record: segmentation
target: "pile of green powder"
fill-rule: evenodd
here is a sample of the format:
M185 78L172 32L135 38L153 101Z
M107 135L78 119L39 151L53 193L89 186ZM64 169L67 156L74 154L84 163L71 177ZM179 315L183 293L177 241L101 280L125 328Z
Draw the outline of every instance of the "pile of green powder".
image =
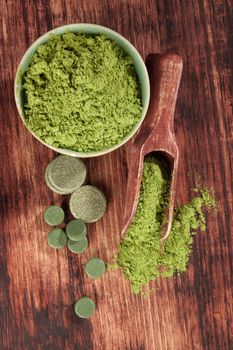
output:
M156 279L160 276L165 277L170 277L179 272L185 271L187 266L192 247L193 236L198 228L205 229L205 217L203 211L203 207L211 208L215 206L215 201L208 191L200 191L200 195L194 198L191 203L178 208L175 212L171 231L168 237L165 241L161 241L161 229L165 219L165 209L168 203L170 180L168 175L160 161L153 158L149 158L144 161L143 174L138 205L135 217L132 223L127 231L124 239L121 243L117 259L117 265L123 268L124 275L131 281L133 292L138 293L141 289L141 287L147 285L149 281Z
M24 105L25 121L28 128L49 145L85 152L104 150L119 143L130 132L140 119L142 107L140 86L133 63L132 58L116 43L103 34L94 35L82 33L68 33L52 36L48 42L40 46L32 58L23 76Z

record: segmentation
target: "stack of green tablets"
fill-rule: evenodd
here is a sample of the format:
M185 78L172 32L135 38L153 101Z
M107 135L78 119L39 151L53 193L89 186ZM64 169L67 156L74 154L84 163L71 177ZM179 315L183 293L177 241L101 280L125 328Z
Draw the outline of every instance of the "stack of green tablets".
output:
M85 223L80 220L75 219L69 222L66 227L65 231L61 228L57 227L52 230L48 235L48 244L55 249L59 249L64 247L68 241L68 246L69 250L73 252L78 254L83 252L87 249L88 245L88 241L86 235L87 235L87 231ZM64 211L59 206L52 205L45 210L44 215L44 219L47 224L54 226L61 224L64 219Z
M69 222L66 227L66 233L69 239L68 240L68 247L71 252L76 253L80 253L84 252L87 249L88 245L88 241L86 236L87 232L86 226L85 223L80 220L75 219Z
M45 180L48 187L53 191L59 194L69 194L73 192L81 186L84 182L86 178L86 168L84 164L80 159L73 157L61 155L51 161L47 167L45 173Z

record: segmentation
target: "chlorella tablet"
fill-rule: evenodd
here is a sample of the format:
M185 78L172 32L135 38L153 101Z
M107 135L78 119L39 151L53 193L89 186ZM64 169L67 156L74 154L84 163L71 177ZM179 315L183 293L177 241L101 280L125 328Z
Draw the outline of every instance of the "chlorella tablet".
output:
M66 233L68 237L69 238L73 241L79 241L85 238L87 231L85 223L83 221L79 220L76 219L69 222L66 227Z
M105 273L106 269L106 267L105 262L98 258L91 258L87 263L85 267L85 271L88 276L95 279L96 278L100 277L101 275Z
M88 241L86 237L81 240L79 241L73 241L69 239L68 242L68 247L71 252L78 254L82 253L87 249L88 245Z
M64 231L65 230L59 229L61 228L57 228L53 230L48 234L48 244L53 248L58 249L62 248L66 245L67 241L67 237Z
M79 219L87 223L91 223L96 221L101 218L104 214L106 210L107 206L107 201L103 193L99 189L95 187L90 185L86 185L81 187L72 193L70 200L70 204L69 202L71 212L75 218Z
M46 169L45 175L45 179L46 183L50 189L57 193L62 194L67 194L71 193L80 187L84 183L86 176L86 168L84 164L80 159L69 156L61 155L53 159L49 164Z
M87 297L83 297L76 301L74 308L77 315L82 318L90 318L93 314L94 313L96 308L95 304L92 299L91 299Z
M64 219L64 213L63 209L55 205L52 205L47 208L44 213L44 219L46 223L52 226L55 226L60 224Z

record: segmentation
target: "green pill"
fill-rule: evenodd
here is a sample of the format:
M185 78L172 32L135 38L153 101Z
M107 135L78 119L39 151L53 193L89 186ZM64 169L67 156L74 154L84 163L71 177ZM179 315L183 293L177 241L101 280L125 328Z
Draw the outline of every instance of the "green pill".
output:
M87 231L86 226L84 222L80 220L73 220L69 222L66 227L66 233L69 239L70 239L73 241L79 241L84 239L87 233Z
M52 248L59 249L64 247L67 243L67 237L64 231L65 230L59 229L61 228L57 228L53 230L48 234L48 243Z
M95 304L92 299L91 299L88 297L83 297L76 301L74 308L76 314L81 318L90 318L93 314L94 313L96 308Z
M64 213L63 209L57 206L53 205L47 208L44 213L44 219L46 223L52 226L55 226L60 224L64 219Z
M87 249L88 245L88 241L86 237L81 240L79 241L73 241L69 239L68 242L68 247L71 252L78 254L82 253Z
M103 193L97 188L93 186L87 185L81 187L72 193L70 200L70 204L69 202L71 212L75 218L79 219L87 223L91 223L96 221L100 219L104 214L106 210L107 206L107 201Z
M91 258L87 263L85 267L85 271L87 275L91 278L97 278L104 274L106 270L106 267L105 262L98 258Z
M60 155L51 161L47 167L45 173L45 180L48 187L53 191L60 194L67 194L71 193L80 187L84 183L86 176L86 168L84 164L80 159L70 156Z

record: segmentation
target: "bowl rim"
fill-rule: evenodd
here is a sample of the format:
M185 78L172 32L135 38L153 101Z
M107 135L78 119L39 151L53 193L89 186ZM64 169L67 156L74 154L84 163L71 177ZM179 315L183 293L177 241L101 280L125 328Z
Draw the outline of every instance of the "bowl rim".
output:
M96 24L88 23L71 23L54 28L39 36L28 48L20 60L15 76L14 85L14 97L17 109L21 119L29 132L40 142L49 148L61 154L82 158L87 158L105 155L119 148L129 141L133 137L140 127L146 115L149 106L150 96L150 83L147 69L143 59L137 49L123 35L108 27ZM111 40L114 40L114 37L119 39L118 45L121 46L120 41L130 48L131 54L135 64L135 56L140 64L140 68L143 72L144 87L143 87L145 98L145 102L142 108L141 116L139 120L128 134L117 144L103 150L97 151L83 152L67 149L55 147L48 144L27 127L22 107L20 101L20 96L21 89L18 85L21 80L22 72L27 68L22 68L29 59L35 52L39 45L48 40L51 35L59 35L65 32L66 30L70 32L85 31L85 29L93 30L97 30L101 33L108 35L108 33L112 34ZM142 90L141 82L139 79L140 85ZM30 52L36 50L32 53Z

